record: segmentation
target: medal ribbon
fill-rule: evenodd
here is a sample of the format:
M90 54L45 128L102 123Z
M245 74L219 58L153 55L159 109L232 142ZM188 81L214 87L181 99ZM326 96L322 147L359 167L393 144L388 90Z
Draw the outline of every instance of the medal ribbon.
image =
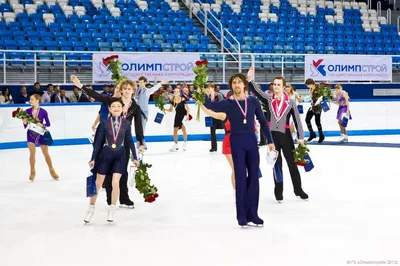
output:
M115 134L115 128L113 124L112 120L111 118L110 123L112 128L113 138L113 144L115 144L117 139L118 138L122 122L120 119L119 124L117 132Z
M244 117L245 120L247 116L248 107L247 109L248 106L247 105L247 96L245 99L245 111L243 111L243 109L236 98L235 96L234 98Z

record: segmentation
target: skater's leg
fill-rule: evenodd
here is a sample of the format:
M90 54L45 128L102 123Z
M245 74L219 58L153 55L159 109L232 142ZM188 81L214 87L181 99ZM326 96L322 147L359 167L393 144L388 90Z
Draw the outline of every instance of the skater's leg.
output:
M188 141L187 140L187 133L185 125L182 125L182 131L184 142Z
M237 143L240 141L240 137L237 142L231 134L231 146L232 156L234 167L235 176L236 194L236 204L237 218L239 225L247 225L247 211L248 207L247 196L246 170L246 153L245 149L241 147L241 143Z
M49 171L51 175L54 179L58 180L59 177L55 171L52 164L52 160L49 153L48 146L46 145L42 145L40 146L46 162L48 166L49 170Z
M36 148L35 144L31 142L28 142L28 147L30 155L29 157L30 167L30 175L29 180L33 181L35 178L35 164Z
M312 139L316 138L316 135L313 129L311 122L312 117L314 116L314 111L313 113L312 108L309 108L308 113L307 111L305 122L306 120L307 127L309 131L310 135L310 136L307 141L311 141Z
M235 190L235 181L234 168L232 156L231 154L226 154L225 156L230 166L232 171L231 176L231 181L233 189Z
M130 200L128 192L129 192L128 185L127 186L128 180L128 173L124 173L120 178L119 184L120 192L119 196L120 204L122 205L133 206L133 202ZM124 163L124 169L127 169L129 164L130 158L130 150L128 145L125 145L125 155L126 157Z
M281 143L282 133L274 131L272 131L272 134L274 142L275 148L278 152L278 157L276 162L278 165L280 172L280 173L283 178L282 163L282 159L281 150L282 148ZM274 171L273 173L274 185L274 193L276 200L280 201L283 200L283 181L279 183L276 180L276 175Z
M282 148L284 156L288 166L292 181L295 195L300 197L304 199L308 198L308 196L302 189L301 177L297 166L294 160L293 150L295 149L293 141L290 135L289 131L286 131L285 137L286 135L285 141Z
M112 192L111 205L116 205L117 202L120 194L120 182L121 174L115 173L112 176Z
M217 120L213 118L213 120L212 118L213 123L212 127L210 127L211 146L210 152L218 151L217 150L217 144L216 131L218 120Z
M324 136L321 123L321 113L317 114L315 114L315 120L318 130L319 134L319 138L318 142L321 143L322 143L325 137Z
M105 175L97 174L96 181L96 189L97 193L96 195L91 197L90 200L90 205L95 205L97 199L98 193L100 190L104 181Z
M106 194L107 204L110 205L111 205L111 201L112 187L112 177L111 175L107 175L106 174L105 179L103 183L106 190Z
M247 190L247 194L249 210L248 214L249 221L250 221L256 224L263 224L263 220L259 218L258 214L259 196L259 166L260 160L259 153L256 141L250 146L247 152L246 157L246 163L248 171Z

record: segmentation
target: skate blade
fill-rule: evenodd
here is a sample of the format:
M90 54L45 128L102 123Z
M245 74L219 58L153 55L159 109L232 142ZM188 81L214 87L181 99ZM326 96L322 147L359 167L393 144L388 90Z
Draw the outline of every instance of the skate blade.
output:
M310 198L304 199L303 199L299 196L297 196L298 198L304 201L308 201L309 199Z
M128 209L133 209L136 208L132 205L133 206L124 205L120 205L119 208Z

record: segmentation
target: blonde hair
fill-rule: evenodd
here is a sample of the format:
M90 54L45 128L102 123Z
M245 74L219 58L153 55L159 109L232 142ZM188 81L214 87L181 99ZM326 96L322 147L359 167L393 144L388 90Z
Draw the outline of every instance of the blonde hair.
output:
M34 98L40 102L41 102L42 97L38 94L37 95L36 93L32 95Z
M339 88L343 89L342 85L340 84L336 84L334 88L335 89L341 89Z
M122 88L128 85L129 85L133 88L133 92L135 93L137 88L136 83L130 80L124 80L122 81L117 84L116 85L117 88L118 86L121 91L122 89Z
M294 88L291 84L287 84L283 87L287 90L288 93L293 94L294 92ZM288 90L289 88L290 90L291 91Z

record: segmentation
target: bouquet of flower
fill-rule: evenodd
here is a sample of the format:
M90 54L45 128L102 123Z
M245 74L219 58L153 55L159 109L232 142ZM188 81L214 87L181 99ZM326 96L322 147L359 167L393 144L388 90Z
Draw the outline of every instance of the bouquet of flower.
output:
M328 99L332 97L331 86L330 84L324 83L320 83L318 86L317 94L318 92L317 98L321 97L321 95L323 100L324 100Z
M308 162L305 158L306 154L307 156L309 151L311 151L307 148L307 144L305 140L304 143L304 145L299 145L297 148L293 150L295 163L298 165L302 166L306 166L308 163Z
M151 181L148 174L147 169L152 167L152 165L150 164L144 163L142 158L140 161L139 167L137 168L135 177L136 189L142 194L143 194L144 201L150 203L155 201L158 196L159 196L157 192L158 190L155 186L150 184Z
M28 123L32 123L35 124L40 123L40 121L34 118L29 115L28 115L26 111L20 108L17 108L16 110L12 112L12 117L14 118L23 119L27 119Z
M118 60L118 55L113 55L109 57L103 59L103 64L108 67L108 68L112 73L112 80L114 80L116 84L128 78L122 75L121 74L122 69L121 67L122 63Z
M201 91L195 91L193 94L194 99L195 97L196 103L198 107L196 118L197 121L200 121L200 106L204 104L206 95L205 90L205 85L208 79L207 70L208 61L206 60L201 60L203 61L198 61L195 63L196 65L193 70L196 75L193 85L199 89Z
M165 110L165 106L166 102L164 97L163 94L163 89L161 88L153 94L153 99L156 103L155 106L159 108L164 114L166 113Z

